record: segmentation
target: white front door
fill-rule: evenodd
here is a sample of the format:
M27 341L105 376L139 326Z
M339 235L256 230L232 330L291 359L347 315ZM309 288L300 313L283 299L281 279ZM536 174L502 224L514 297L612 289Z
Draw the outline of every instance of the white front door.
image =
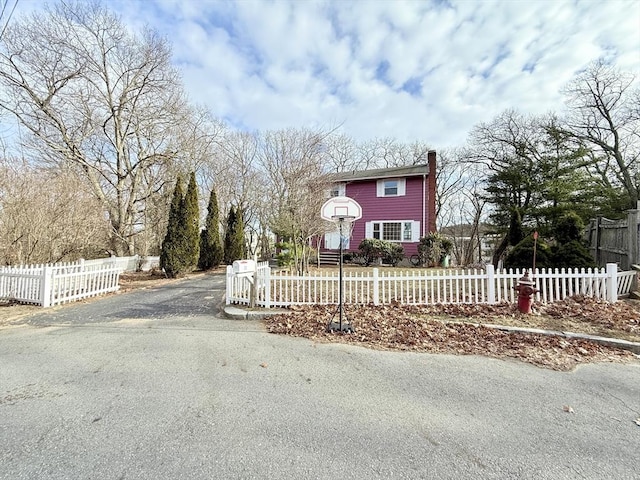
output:
M339 250L340 246L340 235L338 231L325 234L324 245L325 249L332 250ZM348 237L343 239L343 249L348 249L350 243Z

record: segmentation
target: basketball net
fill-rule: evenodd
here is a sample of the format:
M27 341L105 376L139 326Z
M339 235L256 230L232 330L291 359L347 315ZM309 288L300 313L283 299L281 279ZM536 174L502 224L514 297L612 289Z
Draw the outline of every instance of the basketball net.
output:
M341 215L339 216L335 215L330 217L336 226L336 231L338 231L340 235L340 241L343 246L345 239L349 239L351 236L354 224L355 216L345 216Z

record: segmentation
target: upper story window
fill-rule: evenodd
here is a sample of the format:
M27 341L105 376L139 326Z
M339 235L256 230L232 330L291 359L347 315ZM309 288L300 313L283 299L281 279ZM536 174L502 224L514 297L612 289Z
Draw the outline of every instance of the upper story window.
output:
M331 189L330 194L331 197L344 196L346 195L346 187L345 183L337 183L339 184L334 184Z
M389 197L404 196L406 191L406 180L403 178L399 179L385 179L377 181L377 197Z

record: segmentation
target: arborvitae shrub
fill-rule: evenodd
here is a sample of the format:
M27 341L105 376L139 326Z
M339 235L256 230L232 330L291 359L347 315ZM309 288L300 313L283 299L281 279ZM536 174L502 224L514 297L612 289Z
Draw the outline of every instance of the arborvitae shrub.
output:
M173 278L184 273L187 266L184 257L184 250L185 236L183 220L184 218L184 204L182 182L178 177L175 187L170 208L166 235L162 243L160 259L160 266L167 275Z
M205 228L200 235L200 252L198 266L201 270L206 270L217 267L221 262L223 258L223 251L219 229L219 211L215 187L211 192L207 212L207 216L205 222Z
M184 261L185 265L188 270L193 270L197 265L199 257L200 241L199 209L197 188L194 171L192 172L184 201Z
M236 260L242 259L244 256L244 237L242 213L241 207L237 209L231 205L227 219L227 226L225 234L224 249L224 260L226 264L231 264Z

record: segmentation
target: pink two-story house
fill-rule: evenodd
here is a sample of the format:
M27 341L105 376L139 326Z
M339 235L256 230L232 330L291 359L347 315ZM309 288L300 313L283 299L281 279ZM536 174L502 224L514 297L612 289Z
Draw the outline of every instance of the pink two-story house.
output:
M429 151L427 164L390 168L338 173L333 175L334 185L332 195L350 197L357 201L362 208L362 218L355 222L351 238L344 251L357 251L359 243L366 238L373 238L401 243L407 257L416 254L419 239L436 229L435 206L436 184L435 179L436 151ZM322 240L320 247L322 251L339 249L339 236L335 233L327 233Z

